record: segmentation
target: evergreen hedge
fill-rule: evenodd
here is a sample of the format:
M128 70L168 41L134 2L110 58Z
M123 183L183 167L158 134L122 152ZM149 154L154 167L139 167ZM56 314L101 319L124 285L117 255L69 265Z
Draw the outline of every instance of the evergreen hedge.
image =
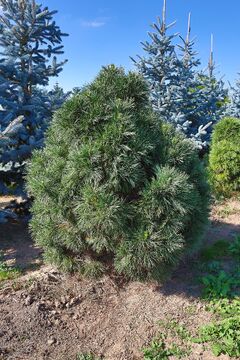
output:
M209 159L209 168L210 180L214 190L217 195L229 196L240 192L240 118L226 117L219 122L215 127L212 138L212 144Z
M184 250L192 246L202 233L208 212L208 188L203 168L193 144L169 125L163 125L149 104L149 95L147 86L141 76L132 72L125 74L124 70L112 65L103 69L93 83L86 87L70 100L56 113L46 139L46 147L42 150L35 152L28 174L28 192L35 197L32 213L31 230L38 244L43 247L46 259L66 270L79 271L86 275L99 275L109 268L130 278L138 279L159 278L176 264Z

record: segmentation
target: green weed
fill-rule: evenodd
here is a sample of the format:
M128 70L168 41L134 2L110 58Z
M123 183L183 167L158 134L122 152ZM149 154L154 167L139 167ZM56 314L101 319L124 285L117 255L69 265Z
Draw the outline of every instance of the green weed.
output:
M203 297L208 300L232 297L235 295L237 288L240 284L240 277L238 272L236 275L226 273L226 272L222 270L217 274L210 274L205 276L201 278L201 282L202 282L204 286L203 293Z
M19 269L13 268L9 266L3 261L3 257L1 253L0 255L0 282L2 281L15 279L21 275L21 271Z
M222 318L230 317L235 316L240 314L240 298L238 297L237 297L233 299L223 299L216 301L212 301L207 308L207 310L211 311L217 314L221 315Z
M162 335L157 339L153 340L148 348L143 349L144 359L145 360L168 360L170 356L174 356L180 358L186 354L186 352L177 345L175 344L169 347L166 344L166 340L164 335Z
M147 349L144 349L144 360L163 360L168 359L172 356L181 357L191 353L191 344L196 343L203 344L203 348L207 343L215 356L224 355L235 358L240 358L240 299L239 295L240 281L240 268L237 262L240 254L240 237L238 236L232 243L222 240L218 241L213 245L203 250L200 258L205 260L201 266L201 271L206 274L200 278L203 288L203 297L206 301L206 310L211 312L215 315L213 322L197 329L193 336L184 325L174 320L169 319L159 322L162 331L165 335L153 341ZM175 338L181 346L175 345L168 347L166 344L166 339ZM196 308L192 308L186 312L190 314Z
M190 333L186 328L185 326L181 324L177 321L176 320L172 320L167 323L166 322L165 328L169 330L170 330L172 335L177 336L182 340L188 340L191 338L191 334Z
M208 305L207 309L219 315L219 320L204 326L199 329L199 337L191 339L193 342L200 343L209 343L211 347L213 354L216 356L223 354L227 355L231 357L239 357L240 355L240 298L236 298L231 300L226 298L217 301L213 301Z
M217 356L224 354L228 355L231 357L240 357L240 315L228 318L227 318L218 322L214 323L204 326L200 329L200 337L194 340L192 340L199 343L204 343L209 342L214 355Z
M193 342L202 343L209 343L211 347L213 354L217 356L224 354L230 357L235 357L239 358L240 354L240 297L237 296L240 284L240 272L238 267L236 267L234 272L226 272L222 270L218 272L204 276L201 280L204 286L203 293L204 298L210 301L206 308L207 310L216 313L217 319L212 323L204 326L199 329L199 337L192 339ZM240 242L239 237L228 247L228 253L233 256L239 256Z
M240 236L237 236L234 241L230 244L229 249L230 254L235 257L237 257L240 261Z
M76 359L77 360L100 360L100 359L95 357L95 355L88 353L83 353L81 354L77 354Z

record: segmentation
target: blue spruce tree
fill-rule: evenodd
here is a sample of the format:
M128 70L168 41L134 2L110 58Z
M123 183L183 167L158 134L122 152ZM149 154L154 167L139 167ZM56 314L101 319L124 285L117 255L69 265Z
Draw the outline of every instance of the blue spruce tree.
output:
M61 102L58 93L58 101L52 106L54 101L52 97L56 89L48 95L46 91L39 89L48 85L50 78L59 75L66 61L57 62L57 56L63 54L62 39L65 35L56 24L53 18L56 12L37 4L34 0L0 0L1 11L0 20L0 194L6 194L9 190L9 184L18 194L22 193L22 181L20 181L26 159L30 157L32 150L41 147L43 143L44 133L48 125L52 112L66 98L63 93Z
M51 91L48 92L47 97L47 102L48 102L46 110L50 109L50 114L48 115L52 116L52 113L59 109L62 105L69 97L71 93L72 92L64 92L64 91L62 87L60 87L58 83L56 83Z
M231 86L230 89L231 93L230 100L227 106L225 115L228 116L233 117L240 118L240 79L238 79L235 84L235 87Z
M182 119L181 113L176 115L176 110L178 109L176 95L176 91L178 88L178 73L179 61L176 54L173 42L177 35L178 34L172 34L168 35L168 30L176 23L174 22L169 25L166 24L166 0L164 0L162 19L158 17L157 22L152 25L154 32L149 32L149 34L151 41L142 43L143 49L148 56L138 56L138 60L131 58L150 86L151 92L151 98L154 109L159 113L164 121L173 122L178 122L178 118Z
M178 92L181 94L179 104L183 113L185 121L183 124L177 124L177 128L184 132L186 135L194 141L199 150L204 151L208 148L213 123L220 119L224 109L224 103L227 93L224 88L224 84L222 80L217 80L214 74L215 68L215 64L213 58L213 36L211 39L211 49L207 72L200 71L199 73L198 68L200 64L200 60L195 58L196 54L194 50L194 40L190 40L191 28L191 18L189 14L188 29L187 36L185 41L180 35L183 45L179 46L181 57L181 62L179 68L179 88Z
M18 123L11 141L5 142L4 151L2 150L0 156L0 163L2 167L11 165L11 172L23 164L26 159L30 156L33 149L43 146L43 136L50 118L45 116L46 98L41 92L37 90L37 86L47 86L49 82L49 78L58 75L62 70L63 65L67 61L57 62L57 55L63 54L62 37L66 35L62 33L60 29L52 19L56 11L51 11L47 8L43 8L33 0L0 0L2 12L0 16L0 106L0 132L3 134L10 124L14 127L15 121L19 116L24 116L20 126ZM3 192L3 185L0 184L0 193Z
M152 41L143 43L143 49L148 55L144 57L138 57L139 61L133 60L137 67L149 84L151 91L151 98L154 108L161 116L162 120L172 123L177 129L183 132L195 142L196 146L200 149L206 149L209 142L213 123L219 120L224 109L224 103L227 93L224 87L222 80L217 80L214 74L215 65L213 61L213 51L211 51L211 57L209 63L209 75L202 72L199 73L198 69L200 62L196 57L196 53L194 50L194 40L191 40L191 18L189 14L187 37L185 39L180 36L183 43L177 47L181 54L177 54L176 47L174 43L177 34L168 35L167 31L174 23L166 26L166 0L164 0L163 13L162 20L158 18L158 23L153 25L155 32L149 34Z
M204 124L206 128L203 146L204 144L206 148L209 144L213 127L222 117L226 109L226 104L228 96L228 90L224 88L224 83L222 79L218 79L216 75L215 76L216 65L214 61L213 46L213 35L211 35L211 47L209 60L207 69L198 73L198 79L201 90L199 98L199 101L201 105L199 109L199 121Z
M58 83L56 83L50 91L45 88L37 87L34 90L34 92L35 98L39 99L39 106L41 106L41 116L46 119L50 120L52 117L54 112L59 109L66 100L67 100L71 93L69 92L64 92L63 88L60 87Z
M203 129L204 125L199 120L199 108L202 106L199 102L199 98L201 90L199 82L196 76L200 62L200 60L196 58L197 53L194 49L195 41L191 39L191 14L189 14L188 21L188 26L186 40L181 35L180 37L182 44L178 46L180 54L179 56L178 77L178 89L177 87L178 100L177 104L179 108L177 113L181 112L182 116L182 122L178 122L176 125L177 129L185 133L187 137L191 138L201 147L198 137L203 135Z

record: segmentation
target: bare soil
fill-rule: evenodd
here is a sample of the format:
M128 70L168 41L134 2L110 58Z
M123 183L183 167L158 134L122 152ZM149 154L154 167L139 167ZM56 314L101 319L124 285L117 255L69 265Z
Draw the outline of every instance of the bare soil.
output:
M72 276L62 274L55 269L41 264L41 251L33 244L27 229L24 225L18 224L0 226L0 249L9 263L24 269L24 274L20 279L0 284L0 360L39 360L43 359L66 360L75 360L78 353L92 353L99 357L110 360L128 360L143 359L142 348L148 345L154 337L160 332L159 320L174 319L188 327L193 333L199 326L209 323L211 315L205 311L205 307L200 297L201 288L197 280L197 266L199 261L197 257L185 260L174 273L170 279L163 284L151 283L144 284L139 282L123 283L111 276L107 276L99 280L85 280ZM206 243L221 239L230 239L240 231L240 201L232 200L213 207L210 226L205 239ZM217 359L208 348L198 344L192 344L192 353L184 358L191 360L212 360ZM229 359L228 355L217 357L222 360Z

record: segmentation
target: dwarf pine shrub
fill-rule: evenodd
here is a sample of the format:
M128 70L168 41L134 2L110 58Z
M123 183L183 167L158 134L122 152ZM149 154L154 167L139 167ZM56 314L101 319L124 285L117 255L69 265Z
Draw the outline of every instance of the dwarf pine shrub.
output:
M209 169L210 179L214 190L217 195L231 196L232 194L240 192L240 119L228 117L221 120L215 127L213 134L211 151L209 157Z
M31 230L38 244L43 247L46 259L66 270L79 271L83 274L95 273L102 274L104 268L110 268L130 278L158 278L163 275L176 264L184 250L193 245L201 233L207 218L208 206L208 189L203 168L193 144L169 125L162 125L159 119L150 106L148 90L144 81L139 75L132 72L125 74L123 69L112 65L102 70L94 82L85 88L72 98L56 113L46 139L46 147L42 150L35 152L28 174L28 190L35 198L32 213Z

